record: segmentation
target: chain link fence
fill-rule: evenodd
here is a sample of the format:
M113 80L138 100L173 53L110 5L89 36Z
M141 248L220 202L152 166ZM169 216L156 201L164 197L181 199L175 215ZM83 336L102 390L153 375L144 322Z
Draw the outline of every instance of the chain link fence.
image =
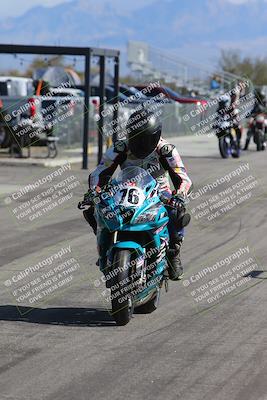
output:
M177 102L155 102L150 106L152 111L158 115L162 122L162 131L163 137L170 138L185 135L205 135L214 133L214 124L217 117L218 99L210 99L206 106L202 104L181 104ZM81 148L83 136L83 126L84 108L83 97L77 101L75 100L65 103L63 102L57 105L56 118L56 122L53 127L53 135L59 138L59 145L69 148ZM118 111L118 118L117 125L113 118L114 106L106 104L104 108L104 124L102 133L104 148L111 145L114 135L120 140L126 139L126 124L131 114L141 105L137 103L119 106ZM98 108L92 105L90 108L88 133L89 141L89 153L96 154L98 149L98 123L99 117ZM247 118L255 101L253 92L250 87L246 94L241 98L238 105L241 125L246 126Z
M59 144L63 146L72 147L80 147L82 143L83 131L83 120L84 110L82 102L76 102L73 104L70 103L66 113L66 105L59 105L57 108L57 115L56 122L53 127L53 134L59 138ZM197 108L194 104L182 105L178 103L161 104L157 108L163 127L163 137L172 137L184 135L191 133L182 117ZM103 136L104 142L110 142L115 131L118 139L125 139L125 127L128 119L132 113L139 107L131 105L119 108L118 129L115 129L115 124L112 118L113 114L112 106L107 105L105 108L105 117L103 131ZM89 146L97 145L98 139L98 116L97 109L90 107L89 124ZM195 119L197 122L202 120L206 113L201 111Z

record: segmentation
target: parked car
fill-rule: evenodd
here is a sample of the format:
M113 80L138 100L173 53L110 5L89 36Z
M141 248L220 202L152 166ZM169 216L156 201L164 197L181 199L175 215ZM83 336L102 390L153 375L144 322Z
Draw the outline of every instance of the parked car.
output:
M110 104L115 104L115 93L114 88L113 86L107 85L105 88L105 101ZM91 86L91 96L96 96L100 97L100 87L98 86ZM127 100L127 96L119 91L118 98L119 102L123 102L123 101Z
M133 86L129 86L124 84L120 84L119 87L119 91L129 98L133 97L132 98L136 101L139 102L143 102L142 103L149 100L149 98L144 94Z
M67 96L74 97L79 97L83 98L84 97L84 93L81 89L71 88L63 88L51 87L49 90L49 92L53 94L54 96L63 97L69 97Z
M147 97L154 97L160 95L158 94L163 94L166 98L170 99L182 104L195 104L198 106L207 104L207 100L195 97L185 96L183 96L170 88L166 86L160 86L158 87L154 87L149 89L149 90L146 94ZM146 84L148 85L142 84L144 85L135 85L135 88L140 91L148 87L150 85Z
M150 97L146 95L140 90L133 86L121 85L119 87L121 92L127 96L128 97L129 97L133 96L133 100L132 103L144 103L151 100L151 95ZM165 97L165 103L173 103L174 101L173 99ZM160 102L160 100L158 99L153 100L157 103L158 102Z

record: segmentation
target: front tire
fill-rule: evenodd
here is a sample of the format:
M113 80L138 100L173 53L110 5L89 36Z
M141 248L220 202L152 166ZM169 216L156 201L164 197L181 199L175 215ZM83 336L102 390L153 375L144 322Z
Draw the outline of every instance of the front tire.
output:
M131 255L130 250L126 250L116 249L114 253L113 261L114 271L117 271L116 275L113 277L112 281L111 294L112 314L118 326L122 326L127 324L130 320L132 312L131 310L132 306L131 301L127 288L130 282L129 279L129 271L130 259Z
M222 158L225 159L229 158L229 156L231 152L231 147L230 143L228 143L225 137L221 137L220 139L219 137L219 150Z
M240 147L237 142L233 142L231 148L231 153L233 158L239 158L240 156Z

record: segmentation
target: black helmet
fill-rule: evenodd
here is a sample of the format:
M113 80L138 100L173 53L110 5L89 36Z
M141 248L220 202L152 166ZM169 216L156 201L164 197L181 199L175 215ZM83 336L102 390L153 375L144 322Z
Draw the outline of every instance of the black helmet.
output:
M225 94L219 97L219 109L224 109L230 106L231 102L231 99L229 95L227 94Z
M126 126L126 130L128 137L128 147L131 152L135 157L143 159L144 158L154 151L157 146L161 136L161 124L157 118L152 112L143 108L135 112L131 115L128 121Z

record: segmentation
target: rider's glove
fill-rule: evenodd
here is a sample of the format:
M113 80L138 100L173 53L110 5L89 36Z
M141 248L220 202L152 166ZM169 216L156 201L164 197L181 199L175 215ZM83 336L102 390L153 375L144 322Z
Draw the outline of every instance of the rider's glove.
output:
M95 191L94 189L89 188L87 192L84 194L84 198L83 202L87 204L94 204L94 200L96 196Z
M177 211L184 211L185 209L186 200L184 195L178 193L178 194L174 191L170 200L169 201L169 205L172 207L177 209Z
M186 213L186 204L188 203L188 199L187 198L183 193L179 193L173 192L172 195L171 199L169 201L169 206L173 208L176 215L176 223L175 223L177 230L180 230L188 225L190 221L190 214Z

